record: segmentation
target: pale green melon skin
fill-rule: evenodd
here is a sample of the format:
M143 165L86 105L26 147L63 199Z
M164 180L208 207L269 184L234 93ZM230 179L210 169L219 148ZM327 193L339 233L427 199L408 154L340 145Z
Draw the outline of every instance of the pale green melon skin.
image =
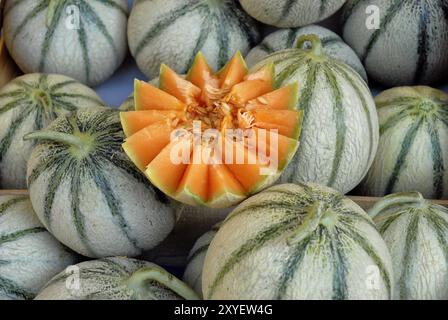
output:
M417 0L405 1L374 0L368 1L361 1L349 0L344 8L343 31L344 40L355 50L363 62L369 76L379 82L390 87L402 85L425 84L434 83L445 76L448 69L448 20L444 12L444 1L421 1ZM379 29L366 28L366 19L375 16L366 14L367 6L376 6L379 10L379 20L381 24ZM427 60L420 70L418 66L420 59ZM375 38L378 33L377 40L372 42L370 51L366 50L369 46L370 40ZM392 10L395 4L401 4L401 8L396 11ZM391 19L385 18L390 12L394 12ZM426 34L426 40L422 35Z
M154 264L149 262L121 257L114 257L98 260L94 260L78 264L56 276L46 284L42 291L37 295L36 300L136 300L138 298L133 290L127 286L127 280L138 270L144 267L158 267ZM164 287L149 284L145 289L152 293L154 300L178 300L181 298L170 290ZM79 275L79 289L74 286L75 282L72 280Z
M135 3L130 15L128 25L128 34L129 48L141 71L149 78L153 78L159 74L160 66L163 62L178 73L185 73L190 67L197 52L201 51L205 56L210 66L217 70L222 67L234 54L238 50L245 55L259 40L259 34L256 22L243 11L236 0L173 0L169 1L161 0L144 0ZM147 45L141 46L143 39L149 39ZM189 11L178 16L178 11ZM155 30L156 26L160 26L160 31ZM205 27L206 23L210 24L209 28Z
M47 31L46 20L48 8L40 12L34 9L37 4L36 0L19 1L15 0L8 0L5 5L4 30L5 41L13 59L25 73L38 72L65 74L91 86L95 86L103 82L110 77L121 64L127 52L127 38L126 34L127 14L127 0L111 0L117 8L113 8L103 4L99 1L86 1L102 22L109 35L103 35L99 28L81 10L79 13L86 38L87 51L85 52L79 40L80 36L77 29L72 30L66 27L71 22L70 15L65 13L69 6L74 4L67 1L61 18L55 29L53 37L46 54L41 54ZM22 22L27 15L34 11L37 16L28 19L28 24L16 35ZM44 55L46 57L44 67L41 66L41 59ZM86 70L87 65L90 69L89 75ZM85 54L88 58L86 62Z
M254 18L266 24L272 25L281 28L297 27L306 25L321 21L335 13L338 9L342 7L346 0L294 0L288 9L288 4L289 0L240 0L242 7ZM326 5L322 13L321 7L324 3Z
M79 174L73 173L63 176L54 195L51 209L45 202L55 183L55 169L50 168L44 171L30 184L30 176L36 168L53 159L52 144L43 142L37 145L33 151L28 164L28 177L30 197L36 212L40 219L60 241L82 255L94 258L99 258L111 256L136 256L145 251L153 248L165 239L172 230L175 222L175 213L170 201L153 187L130 161L121 148L121 142L125 139L119 123L118 111L104 109L79 111L75 116L82 124L97 116L107 115L105 120L101 124L100 133L104 130L112 130L105 136L117 139L118 145L107 144L103 147L113 152L104 158L93 155L93 159L102 163L101 173L96 172L93 177L98 178L101 174L109 187L109 191L100 188L91 176L81 176L79 187L79 197L77 201L70 185ZM56 120L46 129L58 131L63 130L66 120L61 117ZM114 216L113 212L106 199L106 195L113 197L118 207L118 216ZM122 168L106 160L120 159L125 162ZM78 209L83 223L77 223L75 217L74 205ZM51 224L45 214L46 208L50 210ZM84 237L80 231L79 224L83 225ZM85 164L81 166L86 170L90 167Z
M448 212L447 208L434 204L426 200L418 193L397 193L385 197L372 208L369 212L379 229L391 253L395 278L394 287L395 299L408 300L448 300ZM411 226L416 216L418 220L416 231Z
M337 34L330 30L317 25L304 26L306 27L290 29L284 29L276 31L270 34L257 46L252 49L248 54L245 59L249 67L253 66L265 58L265 57L274 52L286 49L295 48L298 38L303 35L313 34L319 36L323 44L323 50L325 54L345 63L351 67L367 82L367 74L361 62L356 54Z
M4 206L10 201L17 199L24 199L10 206L0 212L0 238L19 232L27 232L13 241L0 241L0 300L15 300L29 298L33 298L48 280L66 267L77 262L78 256L59 243L50 233L45 230L32 209L31 203L27 197L21 196L0 196L0 208ZM8 292L4 286L4 278L25 292L28 296L21 295L20 292ZM30 229L36 230L36 232L29 232Z
M254 299L258 300L287 299L297 300L304 299L390 299L392 295L392 261L386 245L369 216L354 202L332 189L314 184L300 185L285 184L273 187L243 202L224 221L209 247L204 264L202 282L204 298L209 299ZM335 227L342 228L342 224L349 223L340 221L350 213L354 219L343 229L358 233L363 242L376 255L377 260L369 253L353 242L355 238L343 236L340 230L325 229ZM345 273L334 269L343 265L329 252L330 238L338 234L342 237L339 243L334 243L335 250L342 250ZM320 204L330 215L316 220L312 217L309 205L315 206ZM384 273L377 273L376 286L368 287L369 267L381 267ZM332 284L339 282L345 289L345 294L338 294ZM297 247L306 239L310 239L306 249ZM299 261L292 260L295 256Z
M398 87L384 91L375 98L381 131L377 153L368 173L360 185L359 192L364 195L380 197L394 192L410 192L417 191L423 194L424 198L433 199L440 198L444 199L448 197L448 141L447 115L448 96L445 92L425 86L414 86L412 87ZM414 126L420 123L417 130L412 134ZM429 112L424 111L424 107L428 107ZM406 138L412 136L408 143Z
M49 112L45 111L43 104L34 102L29 96L32 92L32 89L27 90L28 99L19 101L8 111L2 112L2 108L6 107L11 103L19 99L8 95L22 88L21 83L41 89L42 85L39 80L43 74L35 73L37 74L27 74L19 77L10 82L0 90L0 145L4 142L13 125L18 125L18 120L25 111L30 108L35 109L23 120L14 133L9 147L4 152L3 156L0 160L0 187L4 189L26 189L26 165L32 150L35 144L33 141L24 141L22 137L26 134L36 130L42 129L49 125L57 116L68 113L68 111L60 107L56 108L50 108ZM63 94L82 95L83 97L76 96L70 97L64 97L63 101L68 103L76 108L96 108L104 105L103 101L93 90L69 77L63 75L53 74L49 74L47 77L48 86L53 86L67 82L73 82L55 91L55 94ZM37 122L41 116L42 122ZM44 89L42 90L48 92L48 90Z

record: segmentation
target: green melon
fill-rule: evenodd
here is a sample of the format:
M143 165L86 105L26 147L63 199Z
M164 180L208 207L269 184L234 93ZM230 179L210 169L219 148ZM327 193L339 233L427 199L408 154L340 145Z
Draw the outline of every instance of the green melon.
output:
M65 74L91 86L97 85L110 77L121 64L127 52L126 29L128 11L127 0L9 0L5 4L4 17L4 32L6 43L11 55L22 70L27 73L36 72Z
M337 34L326 28L316 25L312 25L301 28L285 29L276 31L267 36L260 44L252 49L246 57L246 61L249 67L251 67L265 58L274 52L286 49L295 48L297 41L300 36L311 34L317 35L321 39L323 51L325 54L337 60L344 62L360 74L363 79L367 82L367 74L361 62L356 54Z
M218 231L221 223L218 223L209 231L199 237L190 251L187 258L187 265L183 276L183 280L193 288L198 295L202 296L202 279L203 267L207 251L209 247L211 242Z
M296 27L302 26L318 22L334 14L338 9L342 7L346 0L240 0L240 2L245 11L249 13L253 17L261 22L281 28Z
M420 193L415 192L411 193L399 193L387 196L379 202L369 211L390 250L395 274L394 287L395 299L411 299L420 300L424 299L437 300L448 300L448 209L425 200Z
M186 73L192 64L196 55L200 51L204 54L211 67L218 71L234 54L239 49L244 55L259 41L259 35L257 25L241 8L237 0L141 0L135 2L129 19L128 30L129 47L141 71L151 78L159 74L160 65L164 63L180 74Z
M60 241L81 254L91 257L100 257L121 255L134 256L154 247L168 235L174 226L175 218L174 211L169 200L152 186L127 157L121 147L124 136L117 111L105 109L92 109L75 112L60 117L44 130L29 134L25 138L40 140L30 157L27 174L30 196L34 208L41 221Z
M359 74L347 65L325 54L322 50L321 40L315 35L305 35L298 39L297 49L290 49L279 51L268 56L252 69L256 70L270 63L274 63L276 75L276 87L282 87L295 82L299 83L299 98L298 107L304 110L304 115L299 149L280 179L281 182L314 182L332 187L343 193L348 192L358 185L367 172L373 160L377 148L378 138L378 121L374 101L369 89Z
M313 184L300 185L286 184L273 187L243 202L224 221L209 247L204 264L202 281L204 298L209 299L358 299L391 299L393 292L392 283L393 279L391 258L387 248L370 217L355 203L333 189Z
M185 299L196 300L198 298L194 291L181 281L160 267L152 263L138 260L121 257L114 257L80 263L70 268L54 277L37 296L35 300L178 300Z
M420 84L426 84L433 83L445 76L448 70L448 25L447 4L445 0L438 1L428 0L392 0L388 1L380 0L361 1L357 0L348 0L343 15L343 36L345 40L357 53L363 62L370 77L388 86ZM378 22L377 26L372 22Z
M35 215L28 197L24 196L0 196L0 300L13 300L32 299L47 281L66 267L76 262L77 256L64 247L44 228Z
M425 198L448 198L448 94L429 87L418 86L414 87L402 87L386 90L375 98L380 122L380 140L377 154L368 174L362 184L360 190L364 195L381 196L395 192L419 191Z
M17 78L9 83L0 90L0 188L7 189L26 188L26 163L34 145L33 141L23 141L23 136L28 133L45 127L58 116L80 108L86 108L102 106L104 104L94 91L72 79L65 76L52 74L28 74Z

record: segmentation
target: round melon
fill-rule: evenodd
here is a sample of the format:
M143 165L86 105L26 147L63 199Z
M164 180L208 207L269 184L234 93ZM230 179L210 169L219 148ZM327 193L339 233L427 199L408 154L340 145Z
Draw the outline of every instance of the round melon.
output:
M304 26L310 24L323 20L332 15L342 7L346 0L240 0L241 5L245 11L254 18L266 24L272 25L277 27L284 28Z
M162 65L158 87L139 80L135 80L134 111L120 112L121 121L126 138L123 148L128 156L156 187L174 199L185 204L215 208L225 208L237 204L249 196L273 184L278 178L296 152L301 128L302 110L296 110L298 87L297 82L277 89L274 86L274 69L271 63L250 74L240 53L236 53L224 68L217 72L213 71L200 52L185 78L166 66Z
M76 263L77 256L59 243L44 227L39 221L33 210L28 197L24 196L0 196L0 300L13 300L32 299L44 285L48 281L55 275L71 264Z
M373 160L377 148L378 138L378 122L374 101L369 89L359 74L346 64L334 59L323 52L321 40L315 35L306 35L299 37L296 49L287 49L271 54L253 68L255 70L273 63L275 67L276 79L275 85L279 87L298 82L300 87L299 92L298 108L304 112L300 142L300 147L280 179L281 182L313 182L329 186L345 193L357 186L367 172Z
M82 255L90 257L123 256L135 256L144 251L152 248L165 239L174 226L175 215L168 198L150 185L145 178L126 156L121 147L124 135L121 129L118 111L98 108L94 110L80 110L58 118L46 129L27 135L26 138L40 141L33 151L28 164L27 176L31 201L36 212L42 222L58 240Z
M187 258L187 265L183 276L183 280L194 289L197 294L202 297L202 279L203 267L207 251L209 247L211 242L218 231L220 224L218 223L210 230L197 239L194 245L190 251Z
M28 74L17 78L9 83L0 90L0 188L7 189L26 189L26 164L34 145L34 141L23 141L23 136L30 132L44 128L48 125L58 116L80 108L100 107L104 104L94 91L71 78L62 75L48 74Z
M222 67L234 54L238 49L245 55L259 40L259 34L256 23L242 10L237 0L144 0L135 2L129 18L128 29L128 37L130 50L140 69L148 78L157 77L161 63L165 63L181 74L185 73L193 62L197 53L202 51L213 68L217 69Z
M406 300L448 300L448 209L442 206L434 204L424 199L420 193L413 192L411 193L399 193L386 196L369 211L369 215L372 217L390 250L392 258L394 273L394 298Z
M343 15L343 36L345 40L357 53L366 67L368 75L380 83L390 86L434 83L446 75L448 68L448 17L446 13L446 1L418 0L402 1L398 0L392 1L374 0L366 1L348 0Z
M5 5L4 16L4 34L7 46L13 58L21 69L26 73L36 72L65 74L91 86L98 85L110 77L121 64L127 52L126 28L128 11L126 0L26 0L8 0Z
M285 29L276 31L267 36L260 44L252 49L246 57L246 61L250 68L274 52L286 49L295 48L298 38L304 35L312 34L316 35L321 39L323 52L327 55L337 60L344 62L360 74L363 79L367 82L367 74L361 62L356 54L337 34L326 28L316 25L311 25L306 27L291 29Z
M119 107L119 110L122 111L130 111L135 110L134 101L134 96L132 93L129 97L128 96Z
M374 161L360 189L363 195L380 196L396 192L419 191L425 198L448 198L448 141L448 94L429 87L417 86L415 87L401 87L387 90L376 97L376 101L380 124L380 137L378 151Z
M392 262L387 248L370 217L354 202L333 189L313 184L300 185L286 184L272 187L248 199L238 206L224 221L209 247L204 264L202 280L204 299L260 299L264 300L283 299L366 299L392 299L393 290Z
M121 257L112 257L80 263L55 276L52 280L48 282L36 298L36 300L181 300L185 299L194 300L199 299L192 289L162 268L152 263L138 260Z

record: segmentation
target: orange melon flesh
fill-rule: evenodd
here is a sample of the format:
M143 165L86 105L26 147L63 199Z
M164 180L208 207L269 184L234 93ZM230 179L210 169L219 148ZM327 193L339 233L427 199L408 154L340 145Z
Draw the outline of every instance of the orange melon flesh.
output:
M257 71L253 73L251 73L245 76L244 80L247 81L258 80L262 80L266 82L271 86L271 92L274 84L275 71L273 62L268 63L268 64Z
M182 111L186 108L185 104L175 97L155 87L148 83L139 80L135 80L134 87L134 96L135 110L175 110Z
M154 185L162 191L169 195L175 194L178 188L180 182L189 164L182 162L176 163L171 158L173 154L181 156L183 151L188 154L189 159L191 155L191 139L179 139L172 142L163 149L149 164L145 172L146 175Z
M138 111L120 112L120 117L122 126L126 137L130 136L144 128L157 122L169 119L179 118L183 116L183 112L178 111L166 110L145 110L143 111Z
M255 126L259 128L268 129L278 129L279 134L284 135L291 138L296 138L300 132L301 120L301 112L290 110L277 110L259 109L251 111L255 119Z
M296 109L298 104L298 83L294 83L284 87L276 90L251 100L247 103L250 105L246 109L250 110L257 109L281 109L279 110L288 109Z
M230 102L239 105L245 104L250 100L272 91L272 86L269 82L259 79L254 80L249 80L239 83L232 87L230 94Z
M219 85L219 81L211 68L208 64L201 52L199 52L196 56L192 66L187 75L186 79L192 83L203 91L207 84L218 89Z
M238 51L221 71L218 73L220 82L220 87L223 89L229 89L235 85L243 81L248 72L248 69L245 63L244 59L239 51Z
M159 85L160 89L169 94L175 97L184 103L188 105L197 101L201 95L202 92L201 89L196 86L189 81L184 79L163 63L160 70Z
M123 148L131 160L136 164L139 169L143 171L146 167L160 152L165 146L169 144L171 133L173 129L169 121L160 121L142 129L126 139Z

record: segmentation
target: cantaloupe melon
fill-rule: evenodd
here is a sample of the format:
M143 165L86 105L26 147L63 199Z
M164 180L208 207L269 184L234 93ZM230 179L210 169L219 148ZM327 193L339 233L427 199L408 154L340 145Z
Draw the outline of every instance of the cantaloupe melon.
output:
M123 147L128 155L156 187L180 202L211 207L228 207L265 188L276 180L296 151L301 128L302 112L295 109L297 104L298 86L296 82L282 88L274 89L273 66L269 65L255 73L249 74L243 59L238 52L219 73L212 70L202 54L198 54L193 65L185 79L163 64L161 70L159 88L138 80L135 83L135 111L121 112L121 122L127 137ZM181 135L174 137L173 133Z

